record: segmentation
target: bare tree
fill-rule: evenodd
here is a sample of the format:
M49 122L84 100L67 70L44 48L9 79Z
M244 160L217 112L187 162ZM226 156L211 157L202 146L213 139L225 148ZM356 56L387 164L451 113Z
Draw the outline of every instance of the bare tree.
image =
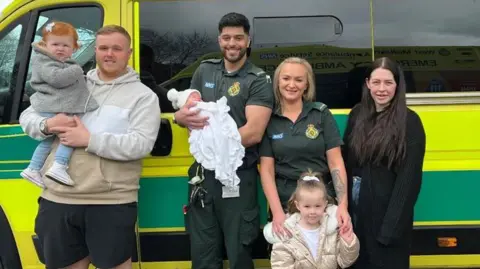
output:
M155 59L156 62L168 62L176 64L187 64L189 60L194 60L204 53L204 49L211 45L213 41L206 32L202 33L195 31L190 34L181 33L175 34L168 32L162 35L161 35L151 29L141 30L141 38L142 42L150 46L154 51L156 56Z
M18 38L14 38L14 37L10 35L6 35L1 41L0 39L0 66L3 66L9 62L14 60L15 58L15 53L16 53L19 41Z
M86 45L90 44L95 41L95 32L88 29L80 28L78 28L77 31L79 37L79 41L81 42L82 47Z
M0 87L7 87L10 82L10 77L12 72L17 50L19 43L19 38L14 35L14 32L11 32L2 39L0 41Z

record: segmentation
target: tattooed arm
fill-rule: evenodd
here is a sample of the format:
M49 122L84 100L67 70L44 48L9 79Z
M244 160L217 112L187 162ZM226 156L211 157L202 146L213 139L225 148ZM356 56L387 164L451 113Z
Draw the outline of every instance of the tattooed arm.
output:
M338 202L337 219L343 232L347 232L352 226L348 212L347 178L344 161L342 157L341 148L343 142L340 136L339 130L335 120L331 112L327 109L324 109L322 115L322 121L324 132L326 154L328 166L331 173Z
M347 191L347 179L345 167L343 157L342 159L341 146L343 145L343 141L340 135L338 127L336 122L331 112L326 108L322 113L322 117L321 121L323 125L324 133L325 145L327 161L330 172L332 176L333 181L339 206L347 207L348 202Z
M348 203L347 190L347 179L345 167L343 159L341 153L340 147L336 147L331 149L326 152L328 164L335 190L339 206L343 206L347 207Z
M341 153L340 147L336 147L331 149L326 152L328 164L335 190L337 198L338 203L337 218L341 229L345 229L344 232L345 232L352 228L348 211L347 179L345 167L343 159Z

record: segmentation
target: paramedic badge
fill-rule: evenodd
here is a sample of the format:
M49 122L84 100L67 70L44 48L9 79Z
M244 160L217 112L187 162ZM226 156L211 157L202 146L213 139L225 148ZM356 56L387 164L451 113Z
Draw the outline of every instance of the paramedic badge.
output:
M313 139L317 138L317 137L319 133L319 131L315 128L313 124L309 124L307 127L306 132L305 131L306 137L307 137L311 139Z
M222 186L222 198L233 198L241 196L239 190L240 186Z
M240 83L238 82L234 82L232 86L230 86L228 90L228 94L231 96L237 96L240 91Z

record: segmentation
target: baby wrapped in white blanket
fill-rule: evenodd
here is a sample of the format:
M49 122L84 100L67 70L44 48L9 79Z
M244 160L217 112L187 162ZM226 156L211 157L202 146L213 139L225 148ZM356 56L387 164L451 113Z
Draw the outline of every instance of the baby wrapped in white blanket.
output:
M190 89L179 92L174 89L170 89L167 96L172 103L173 108L178 109L191 102L196 102L196 105L190 108L192 110L200 110L199 115L208 117L208 124L202 129L191 129L189 140L190 148L190 152L198 163L202 165L205 169L215 171L215 178L221 182L224 186L231 187L236 186L240 183L240 179L236 173L237 168L241 166L243 162L242 160L245 154L245 149L241 143L241 137L235 122L229 114L230 107L228 106L226 97L221 98L215 102L205 102L201 100L201 95L198 90Z

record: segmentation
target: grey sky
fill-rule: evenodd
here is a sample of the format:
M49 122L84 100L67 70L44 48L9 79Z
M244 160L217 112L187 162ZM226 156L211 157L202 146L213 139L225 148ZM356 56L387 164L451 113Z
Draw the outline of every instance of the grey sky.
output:
M201 32L206 30L211 37L215 39L217 35L217 23L221 16L232 11L243 13L252 21L253 17L323 15L333 15L339 18L343 25L343 33L338 39L325 44L343 47L370 48L370 13L368 0L249 0L236 1L225 0L217 1L141 2L141 20L142 26L164 33L168 31L173 32L191 33L194 29ZM480 25L478 21L480 14L480 0L374 0L374 9L376 45L400 46L404 45L437 46L480 46ZM289 33L281 29L272 29L272 33L279 35L279 40L286 40ZM301 30L315 31L306 24Z

